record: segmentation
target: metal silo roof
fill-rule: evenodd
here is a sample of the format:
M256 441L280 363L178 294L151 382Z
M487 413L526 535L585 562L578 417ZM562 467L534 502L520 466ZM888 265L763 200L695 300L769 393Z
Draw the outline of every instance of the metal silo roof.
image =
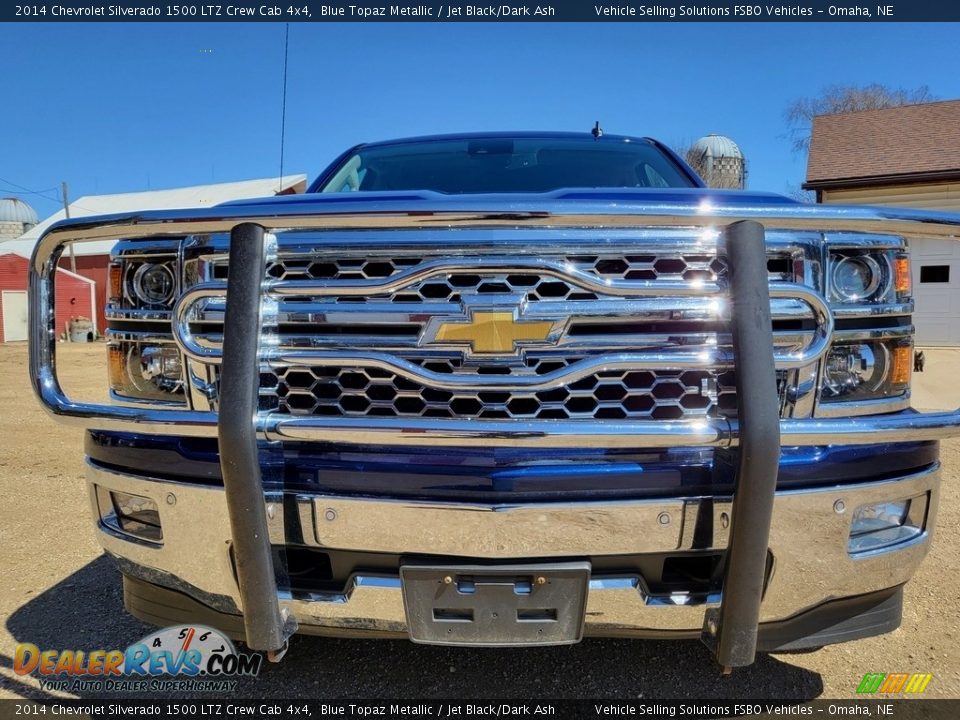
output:
M743 155L737 144L731 139L722 135L710 134L696 141L691 149L698 154L705 154L709 151L712 156L716 158L725 157L742 159Z
M10 197L0 199L0 222L15 222L32 225L38 224L38 216L35 210L28 204L17 198Z

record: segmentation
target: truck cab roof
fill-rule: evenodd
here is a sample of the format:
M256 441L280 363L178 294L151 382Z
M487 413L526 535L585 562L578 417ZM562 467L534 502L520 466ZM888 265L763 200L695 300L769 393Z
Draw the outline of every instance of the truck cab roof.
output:
M704 182L676 153L652 138L573 132L494 132L422 136L359 144L338 157L311 185L308 193L325 193L393 191L430 191L448 194L471 194L544 192L566 188L702 188Z

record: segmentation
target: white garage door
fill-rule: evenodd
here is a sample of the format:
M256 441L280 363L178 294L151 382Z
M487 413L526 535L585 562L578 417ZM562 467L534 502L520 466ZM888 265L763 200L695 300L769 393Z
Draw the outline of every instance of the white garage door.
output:
M915 301L914 323L917 329L916 344L922 346L960 346L960 242L943 239L914 240L911 244L913 290Z
M3 291L1 296L3 320L4 341L21 341L27 339L27 293L19 291Z

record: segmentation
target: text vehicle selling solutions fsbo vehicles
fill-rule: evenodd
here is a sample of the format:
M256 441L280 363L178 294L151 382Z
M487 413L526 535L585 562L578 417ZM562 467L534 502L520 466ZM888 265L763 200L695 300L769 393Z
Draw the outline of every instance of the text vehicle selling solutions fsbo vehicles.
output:
M463 645L571 644L586 636L703 638L724 667L750 664L756 651L813 647L891 631L901 622L902 591L931 544L939 491L938 440L960 433L958 413L921 413L909 408L913 342L909 241L919 237L956 238L960 217L903 210L802 205L772 194L709 189L675 154L654 140L584 133L518 133L430 137L360 145L344 153L301 195L233 202L211 208L86 218L57 223L39 240L31 266L31 374L40 399L59 419L85 427L88 482L98 539L121 568L128 611L152 623L204 622L278 659L293 632ZM109 274L105 363L111 403L93 404L68 398L56 378L54 271L67 243L116 239Z

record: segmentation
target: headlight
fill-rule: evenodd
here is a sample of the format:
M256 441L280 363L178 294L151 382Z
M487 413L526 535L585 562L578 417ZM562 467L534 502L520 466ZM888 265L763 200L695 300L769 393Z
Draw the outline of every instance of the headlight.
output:
M157 345L134 342L120 342L108 345L110 385L112 391L120 399L164 401L180 403L184 402L183 371L181 356L177 348L171 345Z
M868 300L877 295L882 285L886 285L888 273L884 271L877 259L870 255L834 255L832 260L831 283L834 299L846 302Z
M832 348L827 359L824 378L825 389L827 396L839 396L851 394L859 390L873 391L882 383L884 372L882 360L878 363L877 355L869 345L842 345Z
M135 270L132 282L132 287L137 300L148 305L167 305L173 297L175 288L175 282L173 273L169 265L163 264L145 263Z
M141 349L138 357L139 373L143 379L154 382L159 385L170 384L179 384L181 380L182 370L181 356L176 348L155 346L146 346Z
M834 345L828 353L825 363L821 400L826 402L837 401L853 401L880 398L904 394L909 385L912 357L912 345L902 340L885 342L855 343Z

